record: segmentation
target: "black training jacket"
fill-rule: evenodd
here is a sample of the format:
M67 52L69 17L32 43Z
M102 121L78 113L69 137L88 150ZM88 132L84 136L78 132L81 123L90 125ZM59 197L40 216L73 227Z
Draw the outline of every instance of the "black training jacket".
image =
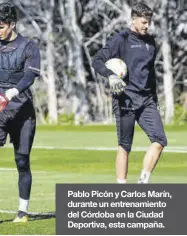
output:
M119 58L123 60L126 64L128 69L128 73L127 84L126 90L137 92L156 93L156 81L154 68L155 54L155 42L152 36L148 35L144 36L141 36L127 28L126 30L115 35L112 39L108 41L106 45L94 56L92 65L96 72L105 77L107 77L114 73L105 66L106 61L112 58Z

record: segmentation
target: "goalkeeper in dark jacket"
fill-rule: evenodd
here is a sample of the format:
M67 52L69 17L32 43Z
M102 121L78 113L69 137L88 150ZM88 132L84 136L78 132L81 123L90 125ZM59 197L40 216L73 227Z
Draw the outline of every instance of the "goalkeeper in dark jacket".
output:
M14 221L15 222L27 222L28 219L27 214L30 196L32 178L30 168L30 153L35 133L35 126L36 124L35 113L32 100L32 95L29 88L33 83L35 79L40 73L40 54L37 45L32 41L16 33L15 28L17 19L15 7L8 3L2 3L0 6L0 101L1 105L0 120L0 146L5 145L7 134L9 134L14 147L15 160L19 176L18 184L19 188L19 203L18 214Z
M148 136L151 142L151 144L144 158L142 171L138 183L148 183L151 174L158 161L163 148L167 145L167 141L159 112L157 108L156 82L154 70L155 50L155 41L147 32L152 16L152 10L144 4L140 3L133 6L131 13L132 23L131 28L120 33L113 37L96 55L93 60L93 66L96 72L97 72L103 76L108 77L111 90L113 97L113 110L115 114L118 138L118 152L116 162L116 167L117 181L120 183L126 183L128 168L128 157L131 150L134 132L135 121L137 121L140 126ZM128 70L128 76L126 79L127 86L125 88L125 82L105 66L105 62L112 58L117 58L121 59L126 63Z

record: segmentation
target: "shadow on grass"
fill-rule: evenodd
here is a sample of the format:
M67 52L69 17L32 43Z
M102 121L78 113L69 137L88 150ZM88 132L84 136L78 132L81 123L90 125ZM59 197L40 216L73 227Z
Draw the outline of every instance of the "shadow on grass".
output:
M29 221L39 220L43 220L47 219L56 218L56 217L55 213L50 213L43 215L44 214L30 215L29 216Z
M50 212L52 213L48 213L42 214L43 213L39 214L41 213L35 214L29 214L29 221L42 220L50 219L55 218L56 218L56 217L55 213L54 213ZM10 222L12 222L14 218L8 219L6 219L4 220L2 215L0 215L1 216L0 219L0 224ZM17 224L19 224L18 222Z

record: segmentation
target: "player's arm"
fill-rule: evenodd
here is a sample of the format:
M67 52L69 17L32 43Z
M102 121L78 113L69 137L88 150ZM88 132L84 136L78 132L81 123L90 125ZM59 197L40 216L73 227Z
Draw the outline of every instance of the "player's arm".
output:
M154 54L154 56L152 62L150 66L150 76L152 84L151 87L152 85L152 90L151 88L152 92L153 98L157 106L157 109L160 110L158 98L157 93L157 83L156 78L155 63L157 53L158 49L156 46L156 43L153 37L151 37L151 42L155 49Z
M105 77L108 77L111 91L113 95L119 95L122 93L123 93L125 85L126 85L114 72L107 68L105 64L106 62L107 61L112 58L119 58L119 55L120 45L122 41L121 37L118 35L117 35L109 41L107 43L94 57L93 60L92 65L96 72Z
M157 51L156 44L154 39L152 36L152 43L154 46L155 50L153 60L151 66L151 71L152 85L152 89L153 87L152 91L158 101L157 97L156 86L156 76L155 67L155 63Z
M107 68L105 64L109 59L117 57L118 59L119 55L119 49L121 41L120 37L117 35L118 36L114 36L111 40L109 40L103 48L99 50L97 54L94 57L92 63L92 65L96 72L105 77L107 77L115 73L113 72Z
M15 87L6 91L5 94L6 98L10 101L13 97L17 96L19 93L23 92L31 86L34 82L36 77L40 76L40 54L39 50L37 46L34 42L30 41L25 50L25 58L24 71L24 75L22 78Z

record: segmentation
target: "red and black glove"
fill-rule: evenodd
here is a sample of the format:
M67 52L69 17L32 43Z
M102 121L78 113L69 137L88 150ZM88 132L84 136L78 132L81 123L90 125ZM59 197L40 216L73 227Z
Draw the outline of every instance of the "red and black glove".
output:
M10 101L16 96L20 93L19 92L16 88L11 88L7 90L6 91L4 96L4 94L0 94L0 112L5 108L9 101Z
M6 97L5 95L1 94L0 95L0 112L5 108L9 101Z

